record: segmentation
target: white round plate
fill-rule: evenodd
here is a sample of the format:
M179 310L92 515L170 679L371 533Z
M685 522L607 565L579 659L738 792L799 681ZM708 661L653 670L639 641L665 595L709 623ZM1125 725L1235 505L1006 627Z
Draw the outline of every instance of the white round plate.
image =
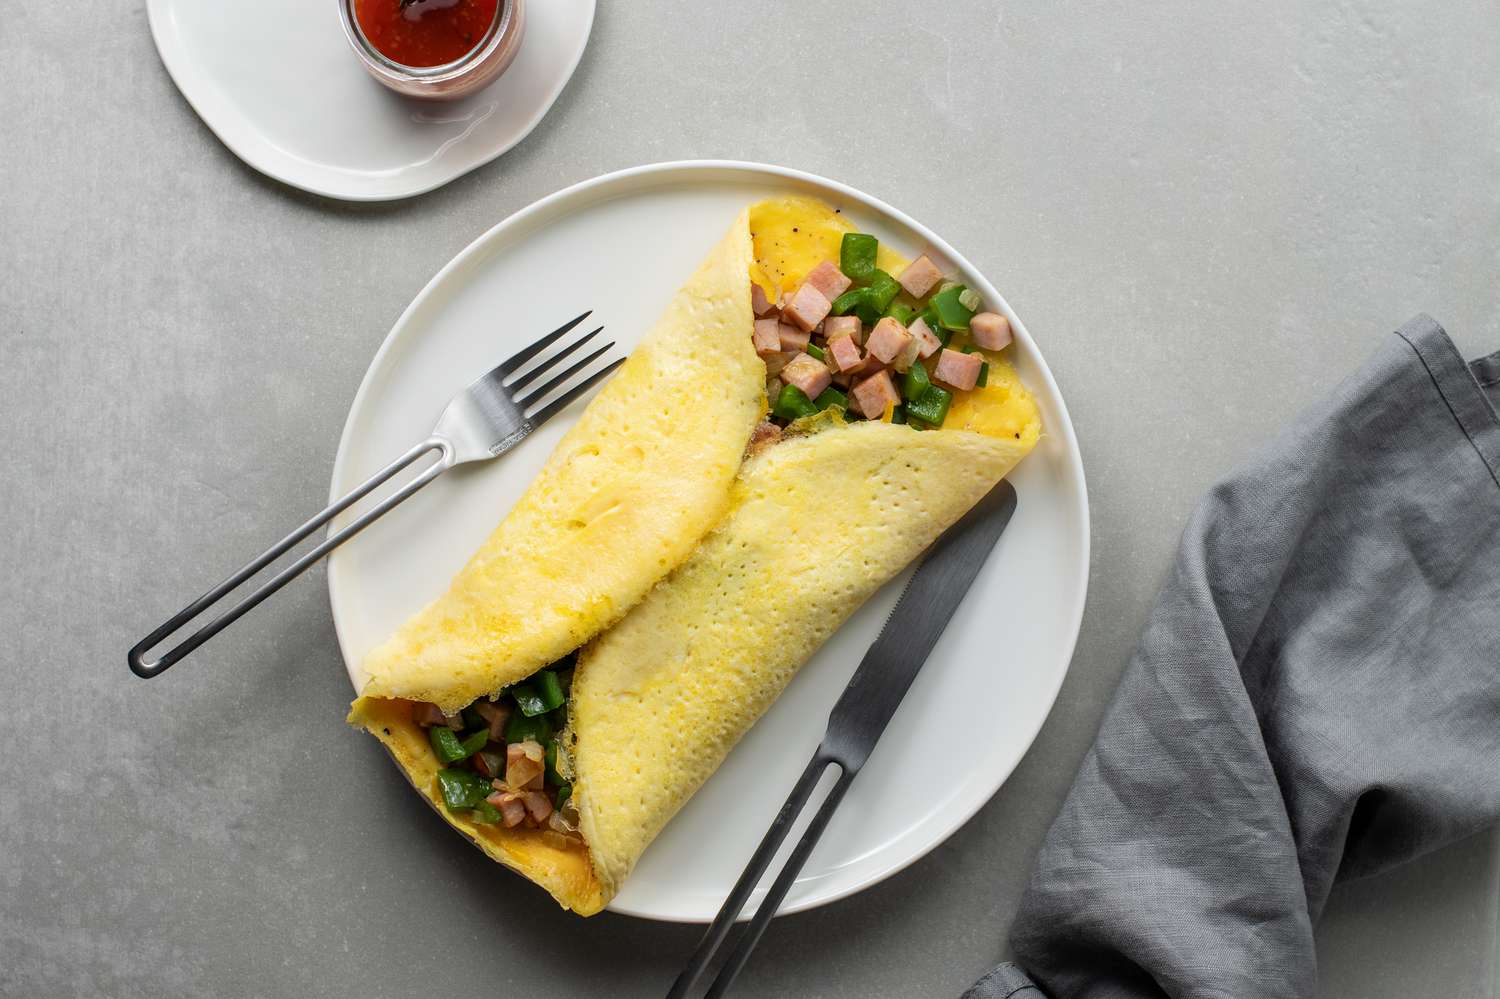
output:
M798 911L849 895L905 867L944 840L994 794L1022 757L1049 711L1070 661L1084 605L1089 549L1087 502L1081 458L1063 401L1034 341L994 288L936 235L899 212L844 185L790 170L754 164L690 161L641 167L587 181L542 200L489 230L438 273L402 315L376 355L353 402L334 467L331 494L339 496L426 434L449 397L516 349L588 307L626 349L633 346L747 203L781 192L812 193L840 207L852 223L912 255L928 249L1011 319L1016 332L1015 363L1042 408L1047 432L1011 477L1020 495L1017 513L787 897L781 911ZM821 739L827 715L897 598L905 573L874 596L814 657L714 776L665 828L609 908L618 912L673 921L709 921ZM365 654L443 589L520 495L584 405L581 400L502 459L449 473L332 556L327 575L336 630L356 690Z
M150 0L146 5L153 38L167 70L187 100L227 147L252 167L291 186L329 197L357 201L393 200L430 191L498 157L524 138L548 111L577 67L592 28L595 0L543 0L527 3L525 37L515 61L496 83L461 101L442 103L416 101L396 96L368 76L350 48L333 0Z

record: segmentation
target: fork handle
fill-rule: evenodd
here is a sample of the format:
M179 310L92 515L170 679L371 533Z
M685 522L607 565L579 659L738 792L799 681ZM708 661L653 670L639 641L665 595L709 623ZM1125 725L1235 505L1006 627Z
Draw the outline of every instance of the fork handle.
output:
M161 674L345 541L424 487L454 464L454 448L444 437L434 436L419 443L215 586L136 644L127 655L130 668L138 677L149 679ZM439 459L406 485L296 560L244 598L156 660L146 660L146 654L159 643L197 617L326 523L432 450L439 452Z

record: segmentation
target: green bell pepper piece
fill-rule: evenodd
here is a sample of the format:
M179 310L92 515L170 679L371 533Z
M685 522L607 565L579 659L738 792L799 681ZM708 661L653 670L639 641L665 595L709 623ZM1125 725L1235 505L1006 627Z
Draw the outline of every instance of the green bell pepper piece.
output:
M866 290L862 288L852 288L833 300L830 311L832 315L846 315L864 300L866 296Z
M878 239L872 235L860 233L846 233L842 238L840 250L840 270L853 281L862 283L870 278L875 271L878 252Z
M503 819L501 812L487 801L482 800L472 808L470 817L472 821L482 824L500 824Z
M940 427L945 420L952 398L951 393L936 385L930 385L916 400L908 399L906 406L909 418L915 418L934 427Z
M547 783L554 785L561 785L566 783L557 768L558 744L557 739L549 739L545 745L544 753L545 771L545 779Z
M825 410L832 407L837 407L847 411L849 407L848 399L845 394L831 387L824 390L813 402L819 411Z
M504 734L506 743L512 743L530 740L544 743L553 736L552 722L547 715L530 716L520 713L515 713L508 720Z
M919 399L931 384L930 378L925 366L918 362L912 364L902 378L901 389L903 396L908 402Z
M907 414L904 406L897 405L893 410L891 423L894 425L905 425L907 422Z
M570 798L572 793L572 787L571 783L564 783L559 785L556 795L556 807L560 809Z
M939 324L943 329L951 331L967 331L974 312L963 305L959 299L965 289L960 285L954 285L934 295L930 303L936 310Z
M493 791L492 782L471 771L449 768L439 769L437 776L440 792L445 806L452 810L475 809Z
M986 360L981 366L976 382L976 387L986 387L990 365Z
M889 308L901 290L901 286L894 277L882 270L874 269L867 288L868 300L875 308L879 314L884 314L885 310Z
M429 738L433 749L439 761L446 764L459 761L470 755L471 751L465 750L464 745L453 731L444 726L435 725L429 728Z
M885 311L884 315L895 319L905 326L910 326L917 315L917 310L904 302L893 301Z
M825 351L815 344L809 343L805 350L806 353L818 360L823 361L827 359Z
M772 409L774 415L790 421L819 412L818 407L796 386L788 384L782 388Z
M512 696L523 714L529 717L544 714L555 709L563 704L566 698L557 675L549 669L544 669L525 682L516 685L511 691Z

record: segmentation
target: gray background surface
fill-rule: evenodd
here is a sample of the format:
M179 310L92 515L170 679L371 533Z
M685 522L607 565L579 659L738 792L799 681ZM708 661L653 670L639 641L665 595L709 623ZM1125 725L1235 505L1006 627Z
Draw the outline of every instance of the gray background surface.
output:
M146 685L126 674L123 650L185 599L322 504L342 418L369 358L404 305L445 261L496 220L569 182L643 161L712 156L777 161L851 182L927 221L991 276L1042 344L1072 409L1090 478L1094 571L1079 649L1056 709L1016 775L976 818L920 864L851 900L776 922L743 980L740 995L841 997L954 995L998 958L1032 855L1093 733L1197 494L1416 310L1431 311L1471 357L1500 347L1500 22L1491 3L1329 2L904 4L603 3L582 67L549 117L511 154L431 195L389 206L355 207L302 195L252 172L224 149L181 99L154 54L140 2L79 8L65 4L22 4L0 27L0 317L0 409L10 454L0 481L0 633L8 649L0 688L0 993L7 995L660 995L700 931L606 915L580 922L467 847L407 791L373 742L341 724L349 696L320 572L306 577L167 678ZM1492 834L1338 893L1321 931L1325 993L1332 998L1494 994L1500 852Z

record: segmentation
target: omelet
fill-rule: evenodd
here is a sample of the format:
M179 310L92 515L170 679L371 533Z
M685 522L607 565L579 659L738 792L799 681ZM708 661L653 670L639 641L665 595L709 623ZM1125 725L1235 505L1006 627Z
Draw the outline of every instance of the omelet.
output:
M788 196L753 205L705 267L725 296L747 296L732 309L681 307L679 314L701 320L725 340L707 349L718 368L687 390L695 398L729 373L734 405L715 399L707 404L730 429L693 419L694 432L714 437L716 460L734 442L738 448L726 478L717 461L691 460L710 484L685 480L681 461L637 466L627 455L624 475L641 491L689 490L708 496L711 519L683 546L683 531L644 535L633 553L617 552L610 558L644 563L619 577L642 589L626 614L623 596L604 613L572 597L594 581L571 580L566 563L549 563L546 597L540 638L491 631L528 626L489 604L506 588L487 560L504 558L502 547L488 544L459 578L466 591L383 653L386 696L361 696L349 720L375 734L438 812L491 856L545 888L564 907L588 916L608 905L655 836L716 769L807 660L869 596L913 560L1033 449L1044 431L1037 404L1002 353L991 353L988 383L956 400L942 429L923 430L876 420L846 424L837 409L795 422L783 439L739 462L754 423L765 413L765 366L754 354L746 361L749 281L761 284L770 297L796 286L820 261L837 257L839 241L851 228L836 211L817 199ZM452 711L585 643L578 654L555 766L570 783L579 834L478 823L443 807L437 785L438 761L413 713L422 700ZM559 509L557 472L526 513L532 524ZM597 425L588 435L568 434L558 453L572 456L601 436ZM609 573L621 567L580 547L566 550ZM906 260L882 245L879 267L899 272ZM643 432L638 424L607 440L620 447ZM420 669L402 665L408 655L424 659ZM652 558L669 543L676 559ZM647 481L646 471L666 476L664 482ZM677 336L699 334L676 323ZM702 270L688 288L705 286ZM515 661L514 674L494 664Z
M702 536L724 516L749 435L764 410L764 367L748 340L752 319L747 273L753 260L747 213L743 213L689 281L673 297L664 314L569 430L529 488L441 596L420 611L366 658L363 697L397 697L434 703L448 713L504 688L571 652L622 617L653 585L688 556Z

